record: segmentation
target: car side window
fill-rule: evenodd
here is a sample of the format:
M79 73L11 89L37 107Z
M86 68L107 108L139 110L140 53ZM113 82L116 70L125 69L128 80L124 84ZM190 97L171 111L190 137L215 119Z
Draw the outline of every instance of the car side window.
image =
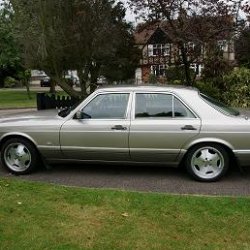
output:
M129 94L127 93L110 93L108 94L101 94L97 96L86 105L82 110L86 117L90 119L124 119L126 115L127 106L128 104Z
M194 118L195 117L189 109L184 106L177 98L170 94L147 93L138 93L137 95L136 93L135 112L135 118L158 117L158 118L163 117L169 118L182 117L190 117Z
M194 114L184 105L183 104L180 100L175 97L174 98L174 105L173 103L174 107L173 106L174 113L174 117L182 117L195 118Z
M172 105L172 96L168 94L143 93L140 93L136 94L135 117L137 118L150 117L172 117L172 110L173 112Z

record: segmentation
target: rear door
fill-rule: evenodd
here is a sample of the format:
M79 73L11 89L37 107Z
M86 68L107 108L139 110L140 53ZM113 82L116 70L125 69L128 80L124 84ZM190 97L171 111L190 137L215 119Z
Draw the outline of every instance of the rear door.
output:
M182 145L193 137L199 134L201 123L200 119L176 96L170 93L144 92L138 92L134 94L133 111L131 123L129 140L130 152L132 160L140 162L175 162L176 159L180 152Z

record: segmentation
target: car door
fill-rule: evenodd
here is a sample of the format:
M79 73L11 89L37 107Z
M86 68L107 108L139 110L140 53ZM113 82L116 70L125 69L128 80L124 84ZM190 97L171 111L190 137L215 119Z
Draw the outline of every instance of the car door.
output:
M81 109L82 117L77 119L75 117L65 122L61 129L60 135L61 145L61 149L66 158L71 159L96 161L97 160L108 161L127 160L129 159L128 138L130 119L129 113L130 93L102 93L96 95L86 106Z
M183 144L198 134L199 134L201 123L200 119L178 98L174 95L170 93L144 92L142 93L139 92L134 94L133 109L130 131L129 142L130 152L132 160L140 162L174 162L179 154Z

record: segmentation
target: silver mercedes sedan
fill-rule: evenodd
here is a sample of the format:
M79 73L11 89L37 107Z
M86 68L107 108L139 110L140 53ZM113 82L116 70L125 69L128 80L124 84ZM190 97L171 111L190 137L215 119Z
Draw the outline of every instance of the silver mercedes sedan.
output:
M145 164L175 166L184 165L191 176L195 179L201 181L215 181L219 179L225 174L232 163L236 163L240 165L250 165L250 122L247 117L209 97L200 93L197 89L184 87L148 86L112 87L99 89L77 106L58 112L56 110L40 111L0 117L0 148L2 165L11 172L17 174L26 174L32 172L41 162L49 164L64 162L99 162Z

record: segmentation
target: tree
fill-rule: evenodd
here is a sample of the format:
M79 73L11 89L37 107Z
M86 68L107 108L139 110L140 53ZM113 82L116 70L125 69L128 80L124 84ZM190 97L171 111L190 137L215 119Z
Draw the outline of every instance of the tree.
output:
M5 2L2 3L2 8L0 8L0 87L4 87L4 79L8 76L14 76L16 75L18 71L22 69L20 54L19 48L14 38L13 29L13 21L12 23L13 14L9 5Z
M77 9L74 24L74 32L77 37L74 44L75 48L78 75L81 83L86 88L81 88L84 92L90 85L91 91L95 88L98 76L101 74L105 76L110 80L123 80L131 76L131 72L134 72L139 56L136 57L136 50L133 45L133 38L131 26L125 22L125 8L121 2L115 3L115 1L99 0L84 2L79 0L74 4ZM88 38L83 42L83 37ZM83 92L84 96L87 93Z
M236 41L236 56L237 60L240 65L245 67L250 68L250 26L248 27L246 27L240 34Z
M187 85L191 85L193 83L189 68L192 63L197 57L187 45L190 41L194 42L197 47L200 48L205 44L211 44L222 37L227 37L227 39L231 39L232 34L238 26L239 22L239 16L240 10L249 11L247 7L247 1L243 0L227 0L223 1L217 0L207 0L203 1L197 0L147 0L148 1L140 0L130 0L130 6L134 8L135 12L149 22L159 21L163 25L167 22L169 34L174 43L178 45L180 52L180 59L179 64L184 66L185 76Z
M25 62L32 68L38 68L43 70L51 77L52 81L57 83L69 94L74 97L83 97L87 95L87 90L90 86L93 91L96 82L103 68L108 67L108 62L118 54L117 52L123 41L122 37L126 37L130 32L128 28L125 24L124 17L125 9L121 3L109 0L60 0L56 1L52 0L34 0L30 1L24 0L11 0L15 13L15 21L17 33L19 36L19 40L23 47ZM80 80L81 92L78 92L68 84L64 77L66 70L76 69Z
M24 0L11 0L14 11L15 34L22 47L22 56L24 59L26 65L30 68L35 68L43 70L51 77L52 83L59 82L61 87L67 92L73 96L77 95L73 89L68 85L63 77L63 72L69 67L69 60L70 50L68 38L69 34L69 26L65 25L64 21L69 17L71 8L66 8L69 1L65 1L65 5L64 5L63 1L39 0L28 1Z
M117 39L119 39L119 43L116 50L113 54L109 55L106 59L106 62L101 69L101 74L110 82L122 82L134 78L135 70L139 62L140 56L140 51L134 44L133 28L131 24L121 23L120 30L124 29L124 30Z
M0 87L3 87L7 77L11 77L18 81L25 86L27 90L28 98L31 99L30 91L29 89L31 73L25 66L21 56L21 48L19 44L16 39L14 32L13 33L14 25L13 20L14 14L10 4L8 1L3 1L1 5L0 12Z

